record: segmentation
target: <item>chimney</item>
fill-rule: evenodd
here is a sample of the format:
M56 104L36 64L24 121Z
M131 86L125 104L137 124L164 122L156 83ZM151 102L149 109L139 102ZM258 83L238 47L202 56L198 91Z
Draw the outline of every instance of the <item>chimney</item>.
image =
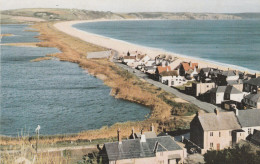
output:
M146 138L144 134L141 134L141 138L140 142L146 142Z
M153 122L150 128L150 131L154 132L154 127Z
M189 64L191 68L192 66L192 62L190 60Z
M238 109L234 109L235 115L238 116L239 114Z
M120 132L121 132L120 129L120 127L117 132L118 136L118 140L119 144L122 144L122 140Z
M132 135L133 139L135 139L134 128L133 126L132 128Z
M219 115L219 111L216 107L214 110L214 111L216 115Z
M196 113L196 116L200 116L200 112L198 110Z

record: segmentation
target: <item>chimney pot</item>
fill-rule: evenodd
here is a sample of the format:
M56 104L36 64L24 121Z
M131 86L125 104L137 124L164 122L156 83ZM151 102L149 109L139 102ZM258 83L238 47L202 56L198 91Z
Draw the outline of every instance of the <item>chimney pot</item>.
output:
M216 115L219 115L219 111L216 107L214 111Z
M154 132L154 127L153 123L152 123L150 131Z
M122 140L121 136L120 132L121 134L120 127L117 132L118 134L118 140L119 144L122 144Z

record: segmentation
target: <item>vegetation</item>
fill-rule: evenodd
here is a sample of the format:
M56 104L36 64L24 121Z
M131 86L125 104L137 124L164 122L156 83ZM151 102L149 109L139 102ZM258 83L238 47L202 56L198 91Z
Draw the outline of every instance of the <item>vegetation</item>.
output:
M253 151L252 146L248 145L241 145L243 146L236 145L233 149L230 148L219 151L213 150L214 151L209 151L204 155L204 159L206 163L207 164L259 164L260 158L260 151Z

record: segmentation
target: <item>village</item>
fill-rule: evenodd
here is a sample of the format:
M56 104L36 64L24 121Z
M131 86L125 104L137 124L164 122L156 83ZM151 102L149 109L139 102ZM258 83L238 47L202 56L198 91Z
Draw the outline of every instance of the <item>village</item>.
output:
M133 74L140 71L148 75L148 77L169 87L177 89L181 92L194 97L199 100L216 106L213 112L198 112L190 123L190 132L188 136L172 136L165 132L157 134L154 126L152 124L150 131L145 131L135 132L134 127L130 136L123 140L120 133L120 129L117 130L118 142L105 143L101 152L104 156L103 160L111 164L120 163L155 163L166 164L188 163L188 159L197 154L203 155L209 151L215 150L218 151L234 147L239 144L244 144L253 145L259 152L260 140L260 79L257 75L230 69L224 70L208 67L200 67L199 63L184 62L180 59L165 55L158 55L153 59L147 55L143 55L139 52L128 52L123 56L115 56L115 60L124 64L133 69ZM197 159L189 163L203 163L203 158Z

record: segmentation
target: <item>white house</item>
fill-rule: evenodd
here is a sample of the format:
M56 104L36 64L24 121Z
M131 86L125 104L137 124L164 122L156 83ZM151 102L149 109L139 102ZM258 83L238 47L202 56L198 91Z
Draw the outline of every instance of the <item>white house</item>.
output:
M128 63L132 63L135 62L136 58L135 56L125 56L122 58L122 62L126 64Z
M232 100L237 102L241 102L242 101L244 96L243 92L242 92L233 86L227 86L224 94L224 100Z
M169 86L180 86L186 84L188 81L182 76L160 76L159 79L160 82Z
M213 104L221 104L222 101L224 101L224 96L226 88L226 86L220 86L216 88L213 88L210 92L210 102Z

